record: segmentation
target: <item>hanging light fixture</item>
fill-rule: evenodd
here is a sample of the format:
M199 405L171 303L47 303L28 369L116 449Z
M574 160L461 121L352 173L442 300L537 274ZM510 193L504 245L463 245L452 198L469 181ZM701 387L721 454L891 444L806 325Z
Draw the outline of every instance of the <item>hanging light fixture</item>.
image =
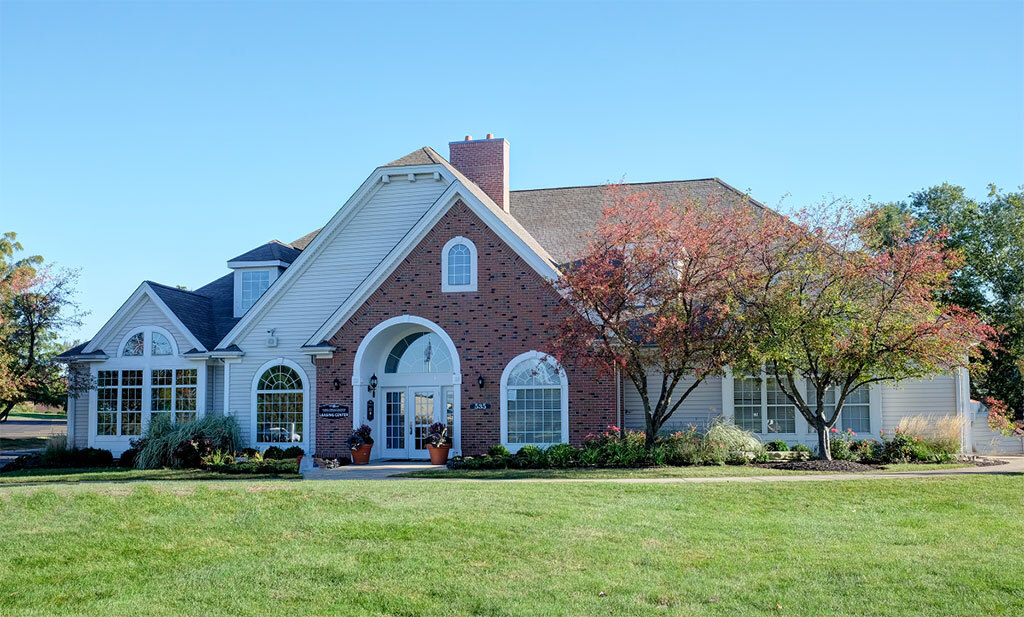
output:
M378 383L378 379L375 373L374 373L369 380L369 384L367 390L369 393L370 391L375 398Z

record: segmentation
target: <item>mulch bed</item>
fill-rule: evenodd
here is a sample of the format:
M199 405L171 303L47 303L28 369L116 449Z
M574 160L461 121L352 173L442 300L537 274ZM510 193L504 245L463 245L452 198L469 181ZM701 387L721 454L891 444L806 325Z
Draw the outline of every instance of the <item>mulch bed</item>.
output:
M758 467L786 470L799 471L822 471L845 472L864 472L877 471L876 467L850 461L834 460L819 460L818 459L803 461L785 461L757 464Z

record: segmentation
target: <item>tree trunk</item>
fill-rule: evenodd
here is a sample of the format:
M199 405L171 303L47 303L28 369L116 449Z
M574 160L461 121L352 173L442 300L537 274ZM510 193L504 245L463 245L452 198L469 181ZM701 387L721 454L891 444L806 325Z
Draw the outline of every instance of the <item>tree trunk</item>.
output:
M8 420L10 412L16 404L15 402L9 402L4 405L3 410L0 410L0 422L4 422Z
M645 447L649 450L654 447L658 431L660 431L661 426L655 426L655 421L652 415L648 414L646 420Z
M818 433L818 438L819 458L823 460L832 460L830 449L830 435L829 428L825 425L815 426Z

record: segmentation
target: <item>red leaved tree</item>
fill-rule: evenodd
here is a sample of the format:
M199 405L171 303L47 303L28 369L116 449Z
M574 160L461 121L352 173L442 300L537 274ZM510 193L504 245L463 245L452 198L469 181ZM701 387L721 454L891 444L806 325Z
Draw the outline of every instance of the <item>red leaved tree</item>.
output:
M759 374L762 367L818 435L819 457L830 459L830 433L840 417L845 402L854 391L869 384L932 376L966 365L968 358L992 342L994 331L973 314L956 306L945 306L938 300L962 258L946 248L939 235L918 228L910 217L880 227L877 212L860 215L845 205L825 205L798 213L794 218L762 217L746 238L746 271L756 276L757 284L737 287L755 353L744 369Z
M575 313L557 326L551 349L557 359L595 365L608 377L619 371L636 386L644 405L648 448L654 443L657 433L690 394L709 376L722 374L725 366L743 352L743 322L734 318L733 286L744 277L737 230L749 228L751 215L747 206L729 207L714 201L670 203L661 195L612 185L602 219L584 251L564 268L563 276L553 284Z

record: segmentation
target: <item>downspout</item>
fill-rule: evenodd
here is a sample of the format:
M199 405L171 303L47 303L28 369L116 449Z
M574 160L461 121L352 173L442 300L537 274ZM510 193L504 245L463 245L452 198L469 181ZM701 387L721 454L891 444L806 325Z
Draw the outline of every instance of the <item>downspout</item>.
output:
M622 380L619 369L616 367L615 371L616 391L616 426L623 428L623 416L621 390Z

